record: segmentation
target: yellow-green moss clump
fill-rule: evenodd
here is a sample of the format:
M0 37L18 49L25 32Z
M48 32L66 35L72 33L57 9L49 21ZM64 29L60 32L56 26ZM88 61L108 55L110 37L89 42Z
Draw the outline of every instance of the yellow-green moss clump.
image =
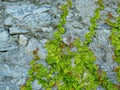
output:
M83 42L79 39L77 37L71 45L67 45L63 42L62 41L62 34L66 33L65 32L65 30L64 26L66 23L66 18L69 12L68 12L71 7L72 7L72 3L71 0L67 0L67 3L62 6L61 5L61 9L62 13L60 17L60 21L58 25L57 24L57 29L54 33L54 38L46 43L46 47L48 54L47 53L46 63L48 64L48 68L43 65L36 62L39 60L39 56L37 55L37 51L35 51L33 52L34 58L30 63L31 68L28 73L29 74L29 78L26 80L26 84L24 84L21 88L21 90L32 90L32 84L31 84L34 80L38 80L38 84L42 84L42 88L43 88L46 90L52 90L53 86L57 88L57 90L96 90L99 85L100 87L100 85L104 87L108 90L118 90L113 88L113 84L106 78L105 73L101 70L99 70L97 65L94 64L94 63L96 59L93 52L89 49L88 45L92 42L92 39L95 34L95 29L97 26L97 20L101 19L100 18L100 12L104 7L102 0L98 0L97 4L100 7L96 8L94 16L90 19L91 24L89 32L85 35L85 41ZM71 47L75 47L77 50L73 52L71 51Z

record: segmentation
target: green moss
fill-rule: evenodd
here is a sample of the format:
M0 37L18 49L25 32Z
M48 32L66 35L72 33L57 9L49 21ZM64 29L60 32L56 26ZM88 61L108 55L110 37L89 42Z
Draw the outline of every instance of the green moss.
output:
M110 89L114 87L113 86L109 80L106 77L104 73L100 74L99 71L98 67L94 63L96 59L93 52L89 49L88 45L92 42L92 38L95 34L96 33L95 30L97 26L97 20L101 19L100 18L100 12L104 7L102 0L98 0L97 4L100 7L96 8L94 16L90 19L91 27L90 25L89 31L85 36L85 40L83 43L80 39L76 38L72 44L72 47L75 47L77 50L74 52L71 51L71 46L67 45L66 44L62 42L62 34L66 33L65 32L65 30L64 26L66 23L66 18L69 12L69 9L72 8L72 4L71 0L67 0L67 3L62 6L61 9L62 13L60 17L60 21L58 25L57 24L57 29L54 33L54 38L50 41L47 42L45 46L47 50L48 53L46 59L46 63L48 64L48 68L43 65L36 62L38 61L36 59L40 60L39 56L37 54L37 48L34 52L33 50L34 59L30 62L31 69L28 72L29 76L27 80L26 79L26 84L22 87L25 88L27 89L25 90L32 90L32 84L31 84L34 80L38 80L39 84L42 84L42 88L45 88L45 90L52 90L53 87L57 87L58 90L96 90L96 88L100 85L104 86L107 90L112 90Z
M114 61L116 61L118 63L118 67L115 67L118 69L114 71L117 73L117 78L119 83L120 81L120 67L119 69L120 61L120 5L118 5L118 7L117 11L118 17L115 17L115 22L113 22L109 19L112 19L108 17L105 21L107 25L108 24L110 27L111 25L111 36L110 37L111 43L114 47L114 59L113 57ZM120 89L119 87L118 89Z

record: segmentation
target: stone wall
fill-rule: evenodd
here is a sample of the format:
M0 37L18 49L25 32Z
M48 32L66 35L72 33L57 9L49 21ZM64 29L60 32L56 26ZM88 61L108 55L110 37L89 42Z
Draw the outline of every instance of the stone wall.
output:
M65 3L65 0L0 0L0 90L19 90L20 86L20 85L24 84L25 80L28 76L27 74L29 67L30 69L29 63L33 58L32 51L36 49L36 48L40 48L38 53L41 58L41 59L45 60L47 52L44 46L47 40L51 40L53 36L53 33L56 29L56 27L59 21L61 11L60 10L60 6ZM112 57L113 53L114 55L113 48L109 39L110 33L111 33L110 28L110 27L105 24L104 20L106 17L108 12L111 12L115 17L116 15L115 11L117 7L116 3L120 0L104 0L105 8L101 13L101 19L98 23L97 32L96 30L96 35L93 39L93 41L90 45L91 50L93 50L97 59L95 63L99 65L100 68L107 72L107 76L112 82L117 83L116 78L116 74L112 71L115 66L116 68L117 64L113 61ZM79 37L83 40L84 40L84 36L87 31L88 33L88 28L90 25L90 18L94 13L94 11L96 7L95 0L72 0L73 4L73 8L69 11L69 15L67 17L67 23L65 26L66 32L67 33L63 35L63 43L64 41L67 45L68 44L67 39L69 37L76 38L74 37ZM34 82L35 90L39 90L38 87L37 82ZM103 90L99 88L98 90Z

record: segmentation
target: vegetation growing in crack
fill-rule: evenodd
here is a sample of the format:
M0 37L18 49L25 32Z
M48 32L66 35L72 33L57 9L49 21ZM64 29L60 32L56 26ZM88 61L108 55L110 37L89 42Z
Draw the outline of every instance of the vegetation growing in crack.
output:
M95 31L95 30L97 26L97 22L100 18L100 11L104 9L104 7L103 0L99 0L95 3L100 7L96 8L94 16L90 19L90 22L91 24L89 28L90 31L85 35L86 41L84 42L84 46L88 46L92 41L92 36L93 38L96 32ZM92 74L96 77L94 78L97 78L98 82L97 83L98 86L102 86L103 87L107 90L118 90L118 88L113 86L115 85L107 78L106 73L106 72L98 68L96 71L98 73L94 75L95 74ZM89 60L88 62L90 62ZM94 62L93 60L92 62ZM91 64L90 66L92 66Z
M97 20L101 19L100 18L100 12L104 7L103 3L102 5L102 0L98 0L97 4L100 6L97 8L96 8L94 16L90 19L91 27L90 25L90 30L85 36L85 40L83 43L80 39L76 38L72 44L73 45L67 45L63 42L62 41L62 34L66 33L65 32L65 30L64 26L66 23L66 18L69 12L67 11L72 7L72 3L71 0L67 0L67 4L66 4L61 7L62 13L60 17L60 22L57 27L58 30L54 32L54 38L50 41L47 42L45 47L46 47L48 53L47 56L46 61L48 65L48 67L38 63L37 61L41 59L39 57L37 54L38 48L35 48L37 49L33 51L34 58L30 63L31 68L28 73L29 74L29 78L26 80L26 84L24 84L21 88L21 90L32 90L32 83L34 80L38 80L38 83L43 85L41 86L46 89L44 90L52 90L53 87L55 87L59 90L96 90L96 88L100 85L104 87L108 90L118 90L114 88L112 83L106 78L106 73L99 69L98 70L98 66L94 64L96 57L95 57L93 52L89 49L88 45L92 42L92 38L95 34L95 29L97 26ZM72 52L71 49L73 47L77 48L76 49L76 51ZM71 64L73 63L74 65Z
M110 27L111 25L111 34L110 38L111 42L114 47L114 54L113 59L118 63L118 67L114 68L114 70L113 71L117 73L117 79L119 83L120 81L120 3L118 3L118 7L117 12L118 16L116 17L115 17L111 14L113 20L114 18L115 22L114 22L110 19L112 18L108 16L108 17L105 21ZM118 87L120 90L120 85L119 84L115 86L119 86Z

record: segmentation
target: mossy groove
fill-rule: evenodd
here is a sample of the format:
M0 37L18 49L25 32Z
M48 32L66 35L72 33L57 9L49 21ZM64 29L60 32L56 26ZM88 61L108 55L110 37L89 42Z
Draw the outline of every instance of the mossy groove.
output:
M109 16L105 21L107 25L108 24L111 28L111 33L110 38L112 46L113 44L114 50L114 57L113 55L114 62L115 60L118 64L118 67L114 68L114 70L113 71L117 73L117 81L120 83L120 2L118 2L118 7L116 13L117 11L118 16L116 17L115 18L112 14L113 18L112 19L116 20L114 21L116 22L111 21L111 19ZM120 84L119 84L115 85L120 89Z

